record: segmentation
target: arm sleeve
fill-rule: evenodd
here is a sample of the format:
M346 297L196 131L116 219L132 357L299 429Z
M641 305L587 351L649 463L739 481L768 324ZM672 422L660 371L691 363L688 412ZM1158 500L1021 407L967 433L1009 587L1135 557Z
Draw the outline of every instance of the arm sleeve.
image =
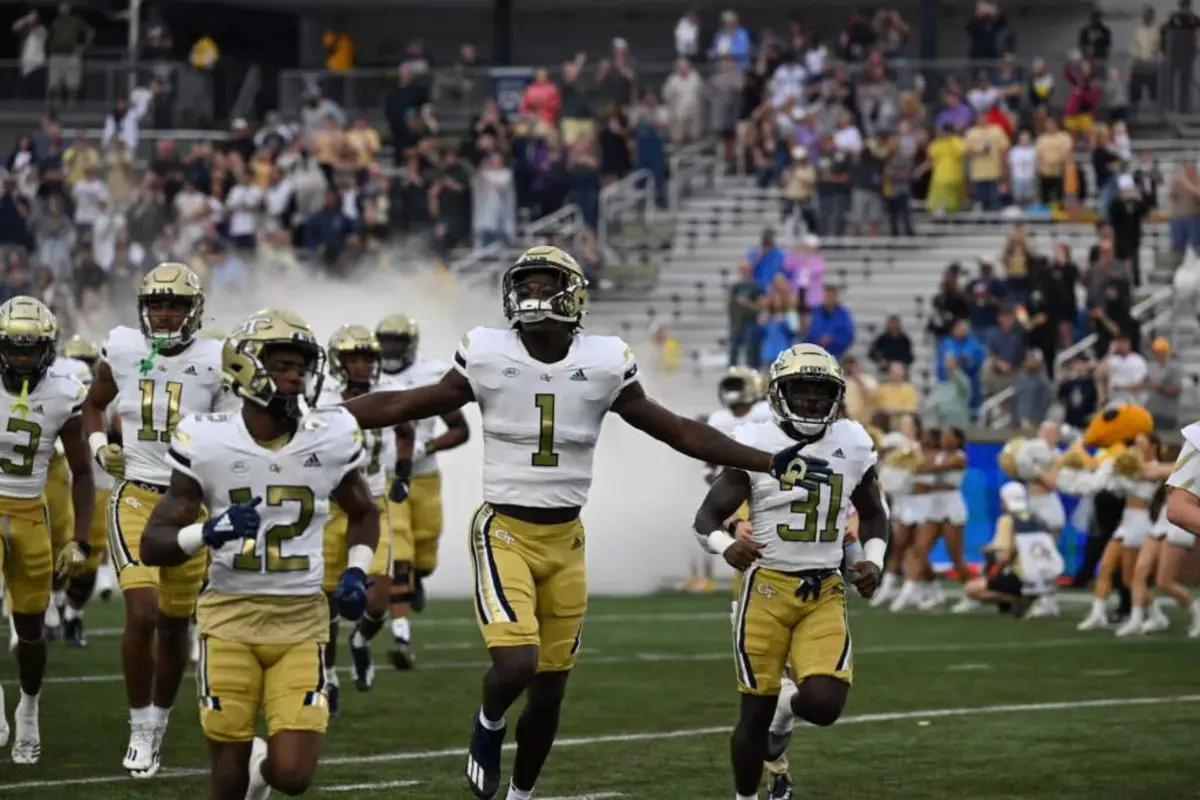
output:
M180 421L173 435L166 456L166 463L174 470L180 472L200 483L195 464L196 448L194 417L190 417Z
M620 348L619 362L616 368L618 373L616 383L616 387L613 394L613 401L626 387L638 381L638 368L632 348L620 339L615 339Z

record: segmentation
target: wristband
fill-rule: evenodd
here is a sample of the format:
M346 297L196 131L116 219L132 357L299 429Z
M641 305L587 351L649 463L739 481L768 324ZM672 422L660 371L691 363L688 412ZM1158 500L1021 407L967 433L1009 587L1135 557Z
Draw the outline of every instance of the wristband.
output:
M181 529L177 536L177 543L180 549L189 556L196 554L204 546L203 533L203 527L202 523L194 523Z
M98 431L89 434L87 441L93 458L95 458L100 450L109 444L108 437L105 432Z
M863 545L864 554L866 559L877 566L881 570L883 569L885 552L886 552L887 540L880 538L873 538L867 540Z
M357 568L362 570L364 574L368 571L374 556L374 550L370 546L363 544L358 544L349 548L347 559L347 568Z
M735 539L722 530L715 530L709 533L706 540L710 549L715 553L722 554L731 546L735 543Z

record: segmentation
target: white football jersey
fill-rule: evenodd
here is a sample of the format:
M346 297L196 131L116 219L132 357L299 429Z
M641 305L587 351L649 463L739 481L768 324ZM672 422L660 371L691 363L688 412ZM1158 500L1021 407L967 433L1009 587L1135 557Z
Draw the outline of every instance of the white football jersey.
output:
M150 359L150 348L141 331L120 325L112 330L102 348L101 357L110 367L117 390L117 414L120 420L127 478L164 486L169 483L169 471L164 460L173 430L182 417L219 410L222 397L221 342L197 338L181 353L173 356L157 355Z
M769 404L765 401L758 401L750 407L749 411L744 416L738 417L734 415L730 409L722 407L711 413L706 421L708 425L720 431L728 436L732 436L739 425L756 423L773 422L773 417Z
M92 373L87 363L81 360L60 355L56 357L49 370L62 375L69 375L80 381L86 388L90 388L92 380Z
M245 427L241 412L187 416L177 425L165 461L172 468L196 480L204 492L204 504L212 517L222 515L230 505L262 497L258 510L262 521L256 538L230 542L212 552L209 579L212 590L220 593L303 596L320 593L324 571L322 544L331 495L349 471L361 468L367 459L363 435L352 415L341 407L313 409L302 418L291 441L277 449L269 449L256 442Z
M1200 460L1197 456L1200 451L1200 423L1193 423L1182 429L1181 433L1184 439L1184 443L1171 474L1166 481L1168 486L1185 490L1194 495L1200 496Z
M390 427L363 431L367 459L361 470L373 497L381 497L388 493L388 479L393 471L397 456L395 431ZM318 399L318 407L331 407L340 405L344 402L342 385L333 378L327 378ZM373 390L391 390L397 388L385 374L380 380Z
M801 487L783 491L778 480L766 473L749 473L751 483L750 514L754 540L763 546L762 557L757 564L770 569L782 571L835 568L841 564L843 556L842 545L852 494L876 459L873 442L863 426L853 420L839 420L829 426L822 438L802 449L803 454L827 460L833 473L830 483L813 494ZM740 426L735 438L743 444L767 452L778 452L796 443L773 422Z
M455 369L469 381L482 415L484 443L483 493L485 502L535 507L568 507L585 505L592 478L594 449L604 418L622 389L637 381L637 368L631 349L618 337L576 334L565 359L551 365L536 360L527 352L516 331L478 327L467 333L455 354Z
M388 388L412 389L437 383L443 378L450 367L444 362L436 359L419 359L403 371L398 373L384 375L382 379L394 382L394 387L379 387ZM422 420L414 421L416 443L424 444L437 436L438 417L431 417ZM437 453L427 455L413 463L412 474L416 476L435 474L438 470Z
M26 396L22 409L20 394L9 392L0 383L0 405L6 418L0 433L0 496L12 498L35 498L41 495L45 486L49 464L59 432L67 421L81 413L86 390L83 384L70 374L60 374L51 369Z

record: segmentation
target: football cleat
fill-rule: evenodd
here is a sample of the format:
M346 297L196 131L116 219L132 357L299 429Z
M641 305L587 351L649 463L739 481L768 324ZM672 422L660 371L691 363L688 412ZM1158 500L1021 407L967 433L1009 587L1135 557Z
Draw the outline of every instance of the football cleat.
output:
M70 647L82 648L87 647L87 641L84 629L82 616L74 619L64 620L63 627L63 636L65 644Z
M155 754L156 740L156 724L152 722L131 723L130 738L125 756L122 763L123 768L133 773L143 773L153 768L157 759Z
M356 689L361 692L369 691L372 686L375 674L371 653L369 645L364 647L354 647L354 636L352 632L349 641L349 651L351 656L354 679Z
M265 800L269 797L271 789L262 774L262 766L268 755L268 746L265 740L257 736L253 739L248 771L249 775L245 800Z
M500 781L501 752L506 729L504 728L494 731L485 728L480 721L481 710L476 709L473 718L473 731L466 763L465 772L469 787L476 797L488 800L494 796L498 790Z
M423 583L423 579L420 575L416 575L414 579L414 584L413 593L410 605L413 612L423 612L426 606L427 599Z
M399 638L395 638L393 646L389 652L389 655L395 669L403 671L408 671L413 669L415 665L415 659L411 645L409 641Z
M11 754L11 759L14 764L23 765L32 765L37 763L40 757L41 749L38 713L36 702L30 708L26 708L23 703L19 703L14 714L14 738Z
M793 800L794 796L793 785L788 774L773 774L770 778L768 786L768 800Z

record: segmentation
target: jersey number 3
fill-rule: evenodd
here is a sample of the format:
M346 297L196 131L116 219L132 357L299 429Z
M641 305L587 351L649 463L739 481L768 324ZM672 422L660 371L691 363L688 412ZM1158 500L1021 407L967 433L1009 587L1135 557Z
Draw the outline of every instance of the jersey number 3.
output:
M790 508L791 514L804 514L804 525L799 528L793 528L783 523L777 524L777 534L783 541L806 543L818 541L817 527L823 490L827 490L825 515L826 523L820 532L819 541L825 543L838 541L838 520L842 506L843 476L835 473L831 475L828 487L818 485L817 491L810 491L805 499L793 502Z
M282 556L282 541L301 535L308 527L314 513L314 496L311 488L303 486L282 486L272 485L267 487L265 502L268 507L280 507L286 502L298 503L298 516L294 523L273 525L258 534L265 539L265 546L261 554L255 552L257 539L248 538L243 541L242 550L234 557L233 565L235 569L259 572L282 572L305 571L309 570L309 558L305 556ZM237 504L250 502L254 495L249 488L230 490L230 502Z

